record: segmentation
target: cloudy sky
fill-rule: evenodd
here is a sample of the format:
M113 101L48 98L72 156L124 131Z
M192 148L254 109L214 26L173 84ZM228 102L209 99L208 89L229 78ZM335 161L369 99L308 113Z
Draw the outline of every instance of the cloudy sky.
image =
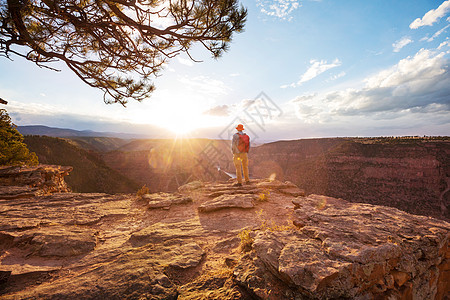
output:
M200 46L193 50L194 57L204 62L196 63L181 55L173 59L155 82L157 89L150 98L141 103L131 103L125 108L119 105L104 105L101 92L83 84L76 76L62 66L60 73L42 69L16 56L12 62L0 57L0 97L9 101L7 108L16 125L43 125L83 130L131 132L157 137L183 133L187 135L212 138L227 138L229 129L241 122L254 137L262 141L316 137L355 136L450 135L450 1L408 0L302 0L244 0L242 4L248 8L249 14L245 32L234 36L230 51L218 60L213 60Z

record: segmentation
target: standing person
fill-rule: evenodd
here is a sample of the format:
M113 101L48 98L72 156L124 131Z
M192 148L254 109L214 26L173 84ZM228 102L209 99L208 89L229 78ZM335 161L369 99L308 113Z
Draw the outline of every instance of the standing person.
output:
M233 155L233 162L236 169L237 183L234 184L234 186L242 186L242 169L243 171L244 177L246 184L250 184L248 168L248 154L250 146L250 139L247 134L243 133L244 127L241 123L235 128L238 132L233 135L232 141L231 148Z

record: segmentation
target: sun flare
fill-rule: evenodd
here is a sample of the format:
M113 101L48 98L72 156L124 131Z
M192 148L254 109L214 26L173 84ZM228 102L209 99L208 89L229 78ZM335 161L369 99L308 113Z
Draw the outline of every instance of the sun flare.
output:
M183 135L185 135L191 132L195 129L191 124L187 124L184 120L180 119L176 120L177 119L173 120L171 121L173 122L164 125L163 127L167 129L172 132L178 136Z

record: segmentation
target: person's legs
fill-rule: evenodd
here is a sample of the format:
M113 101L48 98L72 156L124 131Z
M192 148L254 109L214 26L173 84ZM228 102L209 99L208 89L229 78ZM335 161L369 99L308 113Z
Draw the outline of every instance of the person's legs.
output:
M233 162L235 166L236 171L237 181L238 183L242 184L242 173L241 164L242 160L239 154L234 154L233 157Z
M248 161L248 157L247 153L241 153L242 163L244 178L245 182L248 183L249 181Z

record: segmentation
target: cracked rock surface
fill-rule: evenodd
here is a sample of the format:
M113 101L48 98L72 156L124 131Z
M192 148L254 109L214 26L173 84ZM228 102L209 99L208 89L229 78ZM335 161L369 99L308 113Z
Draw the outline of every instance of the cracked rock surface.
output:
M57 193L19 198L0 196L0 298L5 299L222 299L328 299L354 298L358 299L391 298L441 299L449 293L448 284L450 275L449 224L436 219L408 214L394 208L364 204L350 203L344 200L316 195L304 196L303 192L291 183L265 180L253 180L251 184L233 188L232 182L196 183L180 188L177 194L153 194L140 197L130 194L97 194ZM242 243L248 243L248 252L241 252Z

